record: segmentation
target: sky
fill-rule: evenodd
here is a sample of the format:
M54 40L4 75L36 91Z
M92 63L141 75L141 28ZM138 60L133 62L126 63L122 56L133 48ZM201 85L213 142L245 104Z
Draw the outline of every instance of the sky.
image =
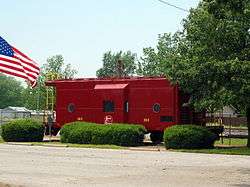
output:
M1 22L0 34L4 39L36 61L40 66L45 63L47 58L54 55L62 54L66 63L70 63L78 72L77 77L95 77L96 72L102 65L102 57L104 53L110 50L114 52L129 50L141 56L143 47L155 47L157 40L158 34L165 33L173 33L181 28L182 19L186 17L188 13L177 9L162 3L157 0L0 0L1 8L0 14ZM186 9L195 8L198 4L199 0L166 0L167 2Z

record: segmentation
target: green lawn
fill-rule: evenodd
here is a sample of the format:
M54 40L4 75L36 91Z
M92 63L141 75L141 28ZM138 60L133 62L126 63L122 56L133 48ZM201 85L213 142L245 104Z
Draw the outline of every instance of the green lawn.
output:
M216 154L220 154L237 155L249 155L250 157L250 148L244 147L232 148L226 147L228 148L224 147L225 148L219 147L217 147L213 149L187 149L173 150L176 151L181 152L198 153Z
M215 142L215 148L213 149L188 149L172 150L175 151L182 152L199 153L216 154L220 154L237 155L250 155L250 148L248 148L246 147L247 143L247 139L243 139L231 138L231 140L227 138L224 138L223 141L223 145L221 140Z
M222 144L222 140L221 140L215 142L215 146L246 146L247 144L247 139L231 138L232 139L227 138L223 138L223 142Z
M38 145L57 146L67 147L84 148L92 148L109 149L123 149L125 148L120 146L114 145L102 145L86 144L73 144L69 143L53 142L33 142L30 144L34 145Z
M247 125L243 125L235 126L224 125L224 128L230 129L228 128L235 129L240 129L245 130L246 129L247 130L248 129Z
M18 144L22 145L39 146L43 146L60 147L67 147L84 148L91 148L108 149L124 149L127 147L123 147L115 145L101 145L85 144L72 144L68 143L54 142L12 142L9 144ZM2 143L4 142L0 136L0 143Z

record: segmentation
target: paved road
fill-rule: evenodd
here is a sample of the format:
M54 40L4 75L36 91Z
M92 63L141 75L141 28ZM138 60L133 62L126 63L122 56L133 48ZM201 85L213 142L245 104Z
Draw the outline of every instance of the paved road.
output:
M142 151L120 150L89 149L79 148L57 148L49 147L27 146L0 144L0 186L7 184L26 186L138 186L207 186L225 186L250 187L250 157L246 156L238 156L216 155L185 153L179 153L163 151Z

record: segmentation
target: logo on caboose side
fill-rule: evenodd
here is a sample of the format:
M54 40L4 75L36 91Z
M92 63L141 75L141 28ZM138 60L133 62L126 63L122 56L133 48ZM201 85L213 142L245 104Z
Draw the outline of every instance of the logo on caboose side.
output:
M113 117L110 115L108 115L104 117L104 124L112 124L113 122Z

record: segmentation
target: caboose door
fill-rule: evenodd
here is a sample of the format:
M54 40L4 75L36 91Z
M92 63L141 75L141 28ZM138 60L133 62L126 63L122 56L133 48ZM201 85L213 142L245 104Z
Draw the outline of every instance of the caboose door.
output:
M108 119L112 119L113 123L127 123L128 119L128 108L124 107L129 105L127 104L126 103L127 99L126 88L129 84L96 84L94 90L95 88L95 93L98 97L99 103L104 106L103 107L102 112L102 116L104 120L108 118Z

